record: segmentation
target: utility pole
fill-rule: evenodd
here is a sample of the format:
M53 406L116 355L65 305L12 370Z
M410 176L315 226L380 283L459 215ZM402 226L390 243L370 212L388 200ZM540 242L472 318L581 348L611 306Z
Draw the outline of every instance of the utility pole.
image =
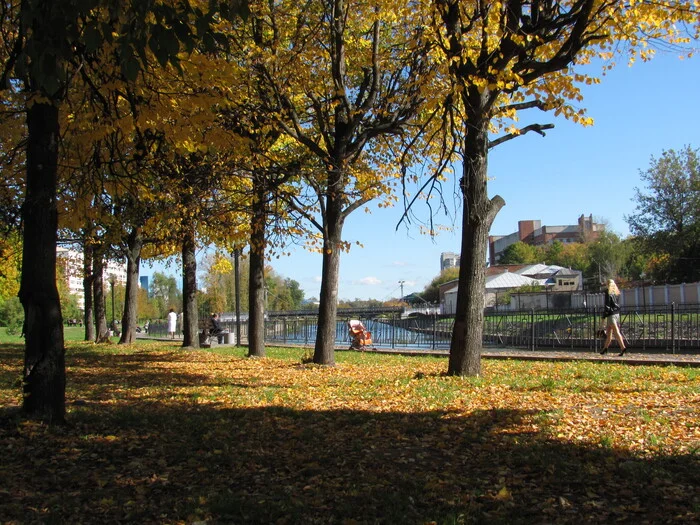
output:
M403 286L405 282L404 280L403 280L398 281L398 282L400 286L401 292L401 300L403 300L404 294L404 290Z

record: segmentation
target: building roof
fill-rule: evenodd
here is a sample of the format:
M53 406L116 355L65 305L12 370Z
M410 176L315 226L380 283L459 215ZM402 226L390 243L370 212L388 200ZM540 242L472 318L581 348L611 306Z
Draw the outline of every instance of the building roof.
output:
M511 272L506 272L499 274L486 277L486 290L493 289L506 289L517 288L528 285L536 285L540 284L538 280Z
M514 273L535 278L535 276L540 279L556 275L563 276L572 276L577 275L581 272L556 265L547 265L539 263L541 264L535 264L524 266L524 267L514 271Z
M486 276L494 275L506 272L516 272L524 268L531 266L527 264L500 264L498 265L493 265L487 266L486 271Z
M458 289L458 280L454 280L447 283L445 283L439 288L441 288L441 292L445 294L451 293L455 293Z
M582 272L575 270L573 270L568 268L564 268L558 271L557 271L555 275L560 276L576 276L580 274Z

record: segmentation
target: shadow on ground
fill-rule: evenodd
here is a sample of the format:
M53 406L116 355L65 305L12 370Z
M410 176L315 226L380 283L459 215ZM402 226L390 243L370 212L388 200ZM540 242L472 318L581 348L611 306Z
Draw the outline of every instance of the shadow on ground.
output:
M11 408L0 409L0 447L3 453L0 488L0 514L4 523L281 523L599 523L610 522L697 523L700 519L700 464L698 455L664 456L644 460L606 446L588 447L555 439L548 426L557 418L555 413L495 409L475 411L467 417L440 410L419 413L369 412L352 410L300 411L282 408L233 409L199 399L114 400L75 399L70 402L69 425L58 429L21 421ZM95 374L92 386L119 384L119 372ZM174 373L167 377L175 385L198 380L190 375ZM536 419L540 425L530 431L523 431L523 419ZM136 366L145 356L126 356L123 364ZM157 378L146 374L141 387Z

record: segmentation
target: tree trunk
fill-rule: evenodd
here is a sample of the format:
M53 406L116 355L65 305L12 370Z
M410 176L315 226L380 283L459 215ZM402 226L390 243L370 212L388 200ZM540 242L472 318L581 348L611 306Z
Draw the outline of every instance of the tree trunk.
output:
M336 319L338 304L338 285L340 261L340 249L342 237L343 220L342 209L342 200L339 195L329 193L327 200L326 212L324 220L324 240L322 266L322 276L319 303L319 312L318 327L313 362L317 364L335 366L334 353L336 333ZM344 187L332 179L329 187Z
M127 276L125 296L124 309L122 320L122 331L119 344L129 344L134 342L136 338L138 292L139 286L138 282L139 276L139 272L140 256L143 245L143 239L141 227L134 227L130 233L127 242L128 244L126 252L127 262Z
M24 229L22 270L19 297L25 312L25 348L23 378L23 411L28 417L56 424L63 423L65 418L65 354L62 317L56 279L57 210L56 205L57 179L57 160L59 135L58 108L52 105L38 102L32 105L27 111L28 139L26 157L27 169L26 192L22 213Z
M109 341L108 326L107 327L105 300L104 289L103 268L104 262L101 250L95 250L93 254L93 291L95 318L96 336L95 342L99 343L105 343Z
M264 253L266 240L265 229L265 208L264 195L258 195L252 207L249 265L249 308L248 335L249 357L265 357L264 326L265 303L264 299L265 289L264 271L265 263Z
M93 277L92 270L94 251L86 236L84 251L83 269L84 273L83 280L84 303L85 341L94 341L96 338L96 332L94 318L95 314L94 310L93 289Z
M461 254L455 320L451 343L448 370L448 375L479 376L481 372L481 357L483 329L486 252L490 227L496 215L505 204L499 195L489 201L487 187L488 120L477 113L467 116L468 128L466 133L463 157L463 174L461 185L463 206Z
M196 272L197 268L196 259L196 242L194 229L194 225L188 225L183 241L182 253L183 267L183 347L199 348L198 327L198 316L196 294L197 290L196 279Z
M235 312L235 324L236 342L237 346L241 346L241 307L240 284L240 266L239 262L241 253L240 249L234 249L234 268L235 276L234 274Z

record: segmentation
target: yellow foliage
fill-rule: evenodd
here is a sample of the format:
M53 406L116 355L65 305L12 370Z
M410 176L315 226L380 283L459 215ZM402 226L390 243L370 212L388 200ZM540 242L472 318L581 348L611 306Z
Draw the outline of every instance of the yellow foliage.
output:
M227 274L233 271L233 267L229 258L225 257L222 253L217 253L211 266L211 271L215 273L222 274Z
M546 64L566 58L572 27L551 28L553 34L548 36L544 27L536 32L522 25L508 23L510 4L441 0L435 2L437 12L444 15L448 9L458 9L460 21L470 20L469 30L461 31L459 26L450 34L440 22L432 26L436 42L434 62L443 67L442 77L450 78L449 70L459 72L459 81L450 88L455 93L462 94L475 89L483 96L495 100L488 115L492 133L500 131L517 135L519 131L514 124L518 119L512 105L528 101L538 101L543 109L553 110L555 114L585 126L593 125L593 121L579 105L583 100L579 86L601 83L591 68L583 69L578 66L595 63L600 65L600 74L614 66L613 58L625 55L630 65L638 59L645 61L652 59L657 49L656 42L679 51L699 35L700 21L698 14L700 1L674 0L666 2L598 0L592 8L588 22L577 25L577 30L582 30L585 45L561 67L545 68ZM563 12L572 12L576 7L572 2L557 3L555 8ZM438 92L436 96L444 96L444 92Z
M0 302L16 296L19 292L22 254L22 245L17 235L13 234L7 237L0 237Z

